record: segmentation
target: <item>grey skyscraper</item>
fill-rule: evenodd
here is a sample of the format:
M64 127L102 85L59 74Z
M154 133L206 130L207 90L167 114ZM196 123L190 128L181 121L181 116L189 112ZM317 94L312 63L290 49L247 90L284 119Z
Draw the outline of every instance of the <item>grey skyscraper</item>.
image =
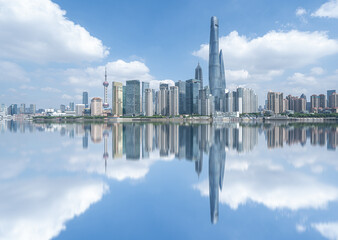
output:
M177 86L179 91L179 114L185 114L186 112L186 82L184 81L179 80L179 81L175 83L175 86Z
M186 81L186 113L189 114L198 114L198 105L199 95L200 85L200 81L199 81L195 79L191 79Z
M146 89L149 89L149 82L142 82L142 112L144 116L145 114L145 110L146 106L144 105L146 105L145 98L145 93Z
M203 89L203 75L201 66L200 66L198 62L198 65L195 70L195 78L196 80L200 80L200 89Z
M220 100L221 100L226 86L225 82L225 78L224 65L222 52L223 51L219 52L219 29L218 20L214 15L211 19L210 39L209 50L209 84L211 93L215 98L215 110L220 111Z
M85 104L85 107L88 108L88 92L83 92L82 104Z
M126 82L126 115L132 116L133 115L139 115L140 113L140 81L138 80L129 80L127 81Z

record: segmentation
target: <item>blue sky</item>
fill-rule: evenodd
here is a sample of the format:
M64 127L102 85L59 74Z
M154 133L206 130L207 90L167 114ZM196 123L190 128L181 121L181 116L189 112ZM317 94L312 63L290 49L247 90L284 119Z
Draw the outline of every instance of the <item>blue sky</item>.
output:
M246 1L242 0L224 1L107 1L29 0L0 1L0 102L8 105L12 103L36 103L38 108L57 107L61 104L68 104L71 100L80 104L82 91L88 91L90 97L103 95L104 66L108 67L108 81L119 81L124 82L128 79L138 79L150 82L155 89L161 79L172 83L194 77L194 69L199 61L203 70L204 84L208 84L208 49L210 16L218 16L220 24L220 44L224 54L227 86L232 90L237 86L251 87L258 93L260 104L264 101L268 90L281 91L285 94L299 95L304 92L308 98L312 94L326 93L326 89L336 89L338 80L338 33L337 29L338 17L338 1Z

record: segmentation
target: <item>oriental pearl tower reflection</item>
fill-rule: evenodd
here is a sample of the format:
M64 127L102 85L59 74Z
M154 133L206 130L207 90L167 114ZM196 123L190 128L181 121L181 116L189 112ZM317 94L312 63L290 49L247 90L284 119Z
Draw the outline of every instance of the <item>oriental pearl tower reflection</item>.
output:
M106 174L107 166L107 160L109 156L107 148L107 140L109 136L109 134L107 130L105 130L103 134L104 140L104 152L103 157L105 161L105 172Z

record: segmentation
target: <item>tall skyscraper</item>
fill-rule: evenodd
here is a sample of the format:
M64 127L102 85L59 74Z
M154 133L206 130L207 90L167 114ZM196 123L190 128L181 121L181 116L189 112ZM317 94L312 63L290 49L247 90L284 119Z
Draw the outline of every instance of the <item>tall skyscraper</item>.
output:
M75 107L74 102L70 102L69 105L69 110L71 111L75 111Z
M185 114L186 112L186 82L184 81L179 80L179 81L175 83L175 87L176 86L178 87L179 95L179 114Z
M214 15L211 19L210 39L209 50L209 84L211 93L215 99L215 110L218 111L220 110L220 100L222 99L225 89L226 84L225 83L225 78L223 58L222 52L219 52L219 29L218 20Z
M35 114L36 112L36 105L34 104L30 104L30 108L29 113L31 114Z
M189 114L198 114L198 105L199 95L200 85L200 81L195 79L190 79L186 81L186 113Z
M198 65L195 70L195 79L200 81L200 88L203 89L203 76L202 69L199 63L198 64Z
M167 84L162 83L161 85L160 83L160 89L158 97L159 97L158 101L159 105L159 113L164 116L167 116L169 113L169 85Z
M267 95L267 109L272 111L275 113L281 113L284 111L283 106L283 93L269 91Z
M20 114L25 114L26 108L25 109L25 105L23 102L20 106Z
M179 94L178 87L176 86L172 86L170 87L169 98L169 114L170 116L174 116L179 115Z
M327 106L330 107L332 107L330 103L330 96L335 93L336 93L336 90L327 90L327 98L328 102Z
M104 99L103 106L104 108L108 108L109 106L108 99L107 94L108 96L108 90L109 82L107 80L107 68L105 68L105 81L103 82L104 90Z
M145 116L153 116L153 95L152 97L153 92L152 89L148 89L150 88L146 89L145 90L145 97L144 95L145 101L145 105L144 103L145 111Z
M85 104L85 108L88 108L88 92L84 91L86 92L83 92L82 100L82 104Z
M146 105L145 100L145 90L148 89L149 89L149 82L142 82L142 114L145 115L145 103Z
M122 116L123 114L123 84L119 82L112 82L112 115L115 116Z
M139 115L140 115L140 81L138 80L128 80L126 83L126 115L132 116Z

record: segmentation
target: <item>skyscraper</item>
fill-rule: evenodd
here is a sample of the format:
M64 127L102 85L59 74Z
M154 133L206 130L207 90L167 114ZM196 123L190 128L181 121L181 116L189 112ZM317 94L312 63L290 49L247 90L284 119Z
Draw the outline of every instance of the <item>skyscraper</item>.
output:
M88 92L85 91L84 93L83 91L82 104L85 104L85 108L88 108Z
M176 86L178 87L179 95L179 114L185 114L186 112L186 82L184 81L179 80L179 81L175 83L175 87Z
M327 90L327 102L328 100L327 106L330 107L331 107L330 102L330 96L334 93L336 93L336 90Z
M145 115L145 103L146 105L145 100L145 90L148 89L149 89L149 82L142 82L142 114Z
M123 114L123 87L122 83L118 82L112 82L112 112L113 116L122 116Z
M214 15L211 19L210 37L209 52L209 84L211 93L215 99L215 110L218 111L220 110L220 101L224 93L226 84L225 83L225 78L223 58L222 52L219 52L219 29L218 20Z
M105 81L103 82L104 90L104 99L103 106L104 108L108 108L109 106L108 100L107 98L108 90L109 82L107 80L107 70L105 67Z
M102 110L102 99L97 97L94 97L91 101L91 116L101 116L103 111Z
M200 81L199 81L195 79L191 79L186 81L186 113L189 114L198 114L198 105L199 95L200 85Z
M200 89L203 89L203 78L202 69L199 63L198 64L198 65L195 70L195 79L200 81Z
M144 95L145 93L144 99L145 97L145 101L144 108L145 106L144 112L145 110L145 116L153 116L153 95L152 97L153 92L152 89L148 89L150 88L146 89L145 90Z
M132 116L139 115L140 113L140 81L138 80L129 80L127 81L126 82L126 106L125 104L126 110L126 115Z
M179 98L178 87L176 86L172 86L170 87L169 98L169 115L174 116L179 115Z

